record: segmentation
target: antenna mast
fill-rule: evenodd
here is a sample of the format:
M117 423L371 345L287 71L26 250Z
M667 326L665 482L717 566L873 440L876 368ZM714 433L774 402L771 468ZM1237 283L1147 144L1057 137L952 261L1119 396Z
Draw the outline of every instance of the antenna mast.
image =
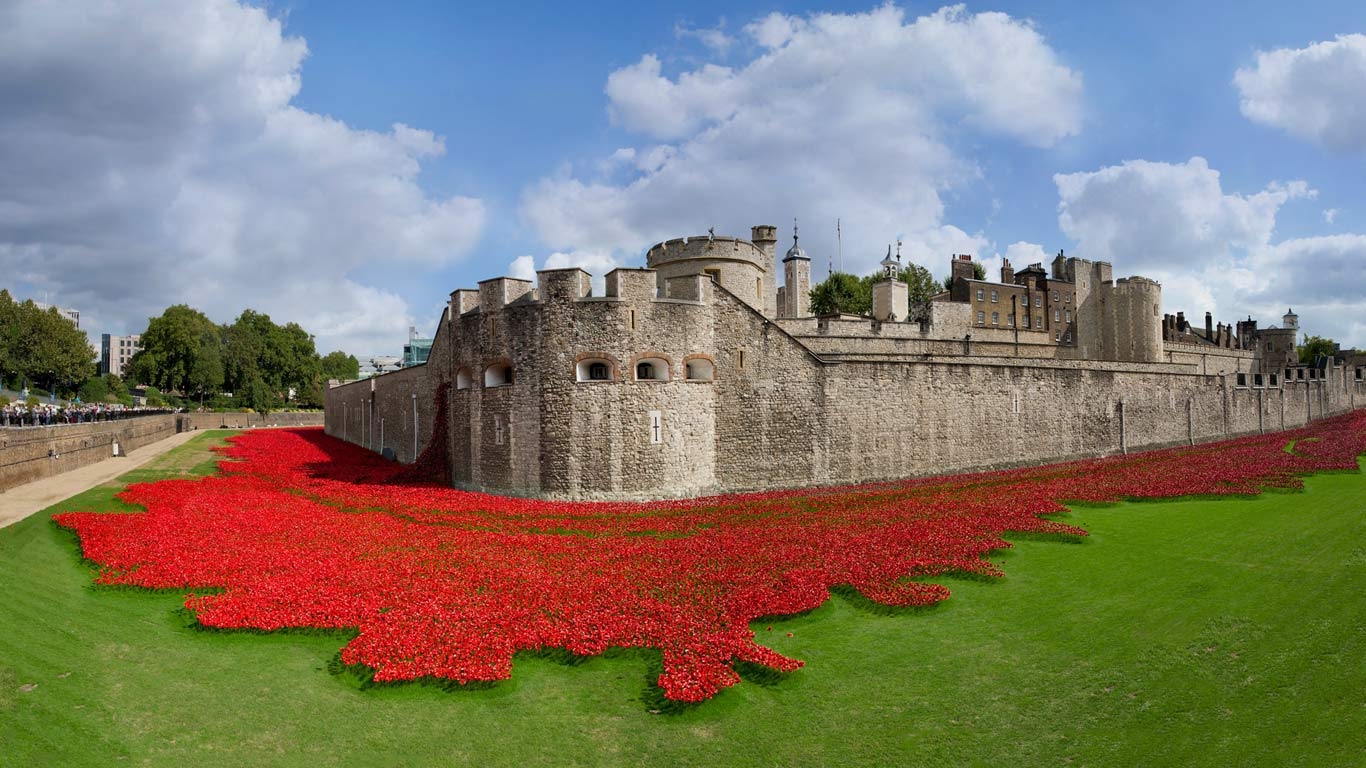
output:
M837 256L840 266L841 271L843 270L842 251L842 237L840 219L837 217Z

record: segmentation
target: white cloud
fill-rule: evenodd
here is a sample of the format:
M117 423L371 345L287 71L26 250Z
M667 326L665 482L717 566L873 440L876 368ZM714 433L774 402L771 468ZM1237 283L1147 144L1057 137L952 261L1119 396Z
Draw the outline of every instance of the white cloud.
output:
M1242 114L1253 121L1281 129L1295 136L1316 142L1334 150L1355 151L1366 149L1366 101L1361 98L1366 89L1366 34L1338 35L1333 41L1315 43L1300 49L1285 48L1258 53L1254 68L1238 68L1233 80L1240 93L1240 107Z
M1051 263L1051 258L1041 245L1027 242L1019 241L1008 246L1004 257L1009 260L1013 268L1017 271L1035 263L1046 264Z
M511 262L507 271L507 275L511 277L526 280L535 280L536 276L534 257L530 255L524 255L518 257Z
M675 36L680 39L696 39L717 56L724 57L735 42L734 38L724 32L726 20L722 19L715 28L696 28L682 24L675 25Z
M1336 208L1322 210L1322 216L1325 223L1332 224L1334 223L1337 216L1340 212L1340 210Z
M1064 233L1078 242L1080 252L1095 260L1112 261L1120 271L1128 264L1141 263L1148 267L1170 268L1230 257L1236 249L1248 250L1266 246L1272 236L1277 210L1290 199L1315 197L1316 193L1305 182L1271 183L1263 191L1247 196L1223 193L1219 172L1210 168L1204 158L1195 157L1183 164L1131 160L1096 171L1054 175L1060 197L1059 224Z
M144 2L88 5L78 14L44 2L9 3L0 26L0 215L0 252L7 272L37 290L51 291L92 319L92 330L142 330L148 317L177 302L188 302L222 322L248 307L269 313L277 322L296 321L318 336L319 348L380 349L402 343L411 311L390 285L361 283L350 273L375 260L412 270L430 269L458 259L472 248L484 227L483 202L468 197L430 198L416 184L422 161L446 151L439 136L398 123L386 132L364 131L293 106L307 49L303 39L284 36L280 22L262 10L227 0Z
M911 258L942 272L952 248L979 253L986 240L944 221L943 190L976 180L979 171L950 148L948 136L956 132L1046 146L1081 130L1081 77L1063 64L1031 24L998 13L970 14L955 6L909 22L901 10L889 4L864 14L770 15L743 28L759 49L755 58L732 67L711 63L670 76L654 53L608 76L608 110L615 124L643 137L635 154L619 156L613 173L594 178L563 172L524 189L521 216L550 248L614 254L615 259L636 259L651 242L716 228L718 233L748 236L750 224L775 223L785 235L793 215L802 220L803 243L819 264L835 252L834 219L843 218L845 266L858 272L873 268L889 240L901 232ZM635 173L618 176L631 161Z
M1112 262L1115 277L1140 274L1162 282L1164 312L1182 311L1198 326L1205 311L1212 311L1217 322L1232 322L1250 315L1265 324L1278 324L1287 307L1294 307L1306 332L1332 337L1347 346L1366 345L1366 298L1359 289L1366 284L1366 235L1338 235L1274 241L1276 218L1281 206L1294 199L1311 199L1315 192L1303 182L1271 183L1262 191L1246 196L1223 190L1218 172L1197 156L1183 165L1136 160L1090 172L1055 175L1060 196L1059 223L1064 232L1079 242L1073 255Z

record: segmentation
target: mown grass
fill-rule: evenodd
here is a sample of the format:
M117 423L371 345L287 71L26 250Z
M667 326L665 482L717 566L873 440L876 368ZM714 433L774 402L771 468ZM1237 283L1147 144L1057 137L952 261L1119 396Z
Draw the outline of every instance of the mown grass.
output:
M1026 540L995 556L1008 575L999 581L948 580L954 597L934 610L892 613L844 591L807 615L754 623L761 641L808 664L789 676L745 667L746 682L699 706L658 713L658 653L618 650L589 660L551 652L517 656L513 679L490 687L452 690L435 685L363 686L333 663L346 634L204 632L192 628L180 610L182 594L94 588L73 537L39 515L0 531L0 765L1023 765L1366 765L1366 604L1366 477L1343 473L1310 478L1305 492L1248 499L1196 500L1077 509L1065 519L1093 534L1081 544ZM212 471L205 435L164 458L158 472L172 474ZM112 488L101 488L53 507L120 510Z

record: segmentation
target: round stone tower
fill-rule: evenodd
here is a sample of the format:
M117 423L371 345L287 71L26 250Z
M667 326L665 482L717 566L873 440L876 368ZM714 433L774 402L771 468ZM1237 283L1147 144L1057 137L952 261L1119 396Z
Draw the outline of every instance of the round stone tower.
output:
M670 240L654 245L646 253L646 267L656 271L661 290L669 278L699 274L708 274L721 286L768 317L777 317L777 299L775 282L773 249L776 244L776 228L771 226L753 227L753 234L758 240L754 242L738 238L711 234Z
M1156 281L1138 276L1117 279L1109 293L1105 322L1106 328L1104 349L1107 357L1116 360L1130 362L1161 362L1163 353L1161 305L1161 286Z

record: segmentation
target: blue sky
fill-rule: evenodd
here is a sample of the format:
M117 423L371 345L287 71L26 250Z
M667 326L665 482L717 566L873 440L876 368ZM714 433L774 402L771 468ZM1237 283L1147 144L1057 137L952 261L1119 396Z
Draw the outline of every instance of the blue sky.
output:
M840 3L530 4L456 8L448 3L273 2L249 7L225 0L56 5L16 0L0 14L0 170L0 286L81 309L87 331L135 332L170 303L187 302L225 323L247 306L300 323L318 336L319 347L365 354L397 351L410 324L430 333L448 291L491 277L577 263L599 275L614 265L636 265L654 240L706 231L745 234L751 224L774 223L785 233L797 216L818 279L834 250L834 221L842 219L845 268L870 271L890 242L903 238L910 256L942 276L954 251L1022 265L1065 250L1162 281L1166 311L1275 323L1293 305L1305 330L1366 347L1366 36L1366 6L1360 3L1001 3L952 7Z

